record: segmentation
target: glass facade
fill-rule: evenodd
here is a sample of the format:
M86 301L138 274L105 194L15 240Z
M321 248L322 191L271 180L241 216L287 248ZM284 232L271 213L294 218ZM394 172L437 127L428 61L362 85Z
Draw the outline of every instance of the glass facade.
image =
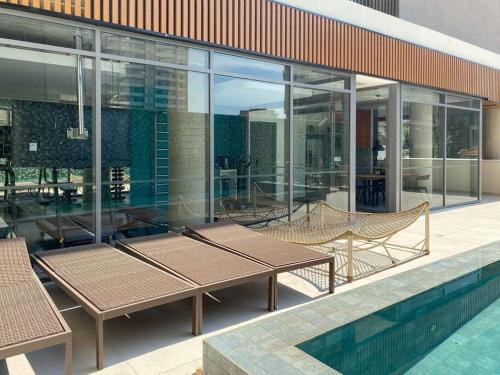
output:
M209 128L208 105L208 74L127 62L103 60L101 64L102 74L101 78L102 96L101 110L102 228L103 237L111 236L117 238L162 232L188 223L205 222L208 217L208 132ZM188 209L194 205L187 202L196 202L196 209Z
M1 189L0 237L24 236L31 251L166 232L170 230L179 231L188 224L225 220L236 212L244 218L259 216L253 223L263 225L270 219L284 220L320 200L342 209L354 209L350 204L357 188L349 185L351 173L356 173L349 158L357 140L351 138L351 76L326 70L229 54L137 35L75 26L10 15L0 14L0 38L9 40L8 44L0 45L0 166L4 181ZM403 91L403 184L402 207L409 207L423 199L431 199L434 207L478 199L480 105L478 100L406 87ZM367 139L367 155L357 152L358 157L374 158L372 145L386 141L385 109L376 107L374 111L378 120L374 139ZM369 168L382 168L384 152L381 148ZM383 95L366 91L364 95Z
M94 82L95 59L76 55L38 51L0 46L0 169L3 175L3 183L1 187L0 237L4 238L18 236L25 238L31 251L93 241L94 203L93 136L94 128L93 122ZM71 219L76 216L84 217L89 226L79 226Z
M216 75L214 79L214 161L215 169L214 182L215 200L223 202L215 207L216 217L220 218L229 205L241 211L246 207L250 210L256 206L261 207L267 199L271 199L284 206L279 216L288 217L289 131L289 85L257 81Z
M322 200L337 208L348 210L349 206L349 142L350 94L318 90L309 88L295 87L293 93L293 109L294 131L293 137L294 199L297 207L302 203L308 204L312 201Z
M410 87L404 87L402 96L403 100L402 143L402 209L410 208L425 200L429 200L432 207L441 207L479 200L479 156L480 100Z
M243 217L259 215L254 224L262 224L272 219L285 220L299 208L322 198L334 206L347 209L349 200L349 164L350 75L228 54L130 34L86 28L0 14L7 21L0 26L0 38L10 39L9 45L0 45L0 72L10 72L0 75L0 119L3 184L3 209L0 226L2 237L25 236L31 251L102 241L110 242L124 238L180 230L188 224L224 220L236 212Z

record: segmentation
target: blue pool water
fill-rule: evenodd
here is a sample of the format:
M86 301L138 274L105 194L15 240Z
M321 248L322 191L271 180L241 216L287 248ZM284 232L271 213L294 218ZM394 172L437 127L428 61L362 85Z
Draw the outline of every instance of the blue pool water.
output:
M496 262L473 272L405 300L300 344L298 348L345 375L370 374L459 374L500 374L500 262Z

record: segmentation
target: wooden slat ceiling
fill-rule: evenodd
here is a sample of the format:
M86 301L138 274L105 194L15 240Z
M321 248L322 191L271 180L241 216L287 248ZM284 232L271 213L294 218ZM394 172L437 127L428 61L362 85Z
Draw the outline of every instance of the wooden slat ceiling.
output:
M500 71L495 69L412 44L268 0L0 0L0 3L11 3L114 24L196 40L208 43L340 69L426 86L473 95L500 102Z

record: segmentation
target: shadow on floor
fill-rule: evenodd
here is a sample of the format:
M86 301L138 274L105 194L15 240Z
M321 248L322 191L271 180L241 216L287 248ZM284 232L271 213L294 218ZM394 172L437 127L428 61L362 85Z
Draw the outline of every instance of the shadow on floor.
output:
M104 322L104 338L105 368L102 373L106 373L110 366L130 360L183 342L190 349L192 358L201 357L201 336L194 338L191 334L191 299L177 302L109 320ZM273 314L267 311L267 279L217 291L210 294L215 298L204 295L204 334L209 334L257 318ZM47 289L59 308L73 332L73 374L88 374L96 372L95 363L95 322L85 311L77 306L56 285L49 285ZM62 346L26 354L29 363L36 373L42 375L52 375L63 372L64 355ZM280 310L316 299L280 283L279 287L278 302ZM185 355L176 349L174 356ZM127 373L120 364L120 374ZM131 367L131 374L135 374Z

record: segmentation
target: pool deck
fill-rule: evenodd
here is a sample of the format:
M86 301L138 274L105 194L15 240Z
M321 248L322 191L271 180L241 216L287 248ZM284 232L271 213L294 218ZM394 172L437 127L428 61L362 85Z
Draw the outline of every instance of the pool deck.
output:
M296 375L316 374L323 375L339 373L310 356L295 346L303 342L406 299L494 262L500 260L500 241L402 273L340 294L326 297L317 301L311 302L286 312L205 340L203 348L203 367L205 375L277 375L281 374Z
M483 202L479 204L431 212L431 254L354 282L337 287L334 296L325 297L328 293L309 281L294 274L284 274L279 277L279 311L271 313L267 312L266 281L255 282L214 293L218 301L206 297L204 318L205 334L195 337L191 336L191 307L189 301L181 301L157 308L111 320L105 324L105 368L98 374L151 375L161 374L184 375L194 374L202 365L203 340L234 329L238 329L270 317L280 319L282 315L290 314L292 309L309 309L305 303L317 300L328 301L360 288L386 278L500 240L500 225L493 224L500 221L500 197L484 197ZM95 369L94 320L56 287L52 285L48 289L74 333L73 350L74 361L73 374L89 374L99 372ZM4 362L0 361L0 374L60 374L63 368L63 349L57 347L9 358ZM420 239L423 233L423 220L418 222L395 238L403 243ZM342 312L342 306L333 304L329 315ZM465 262L460 268L463 274L470 265ZM385 304L391 300L384 295L376 298L382 298Z

